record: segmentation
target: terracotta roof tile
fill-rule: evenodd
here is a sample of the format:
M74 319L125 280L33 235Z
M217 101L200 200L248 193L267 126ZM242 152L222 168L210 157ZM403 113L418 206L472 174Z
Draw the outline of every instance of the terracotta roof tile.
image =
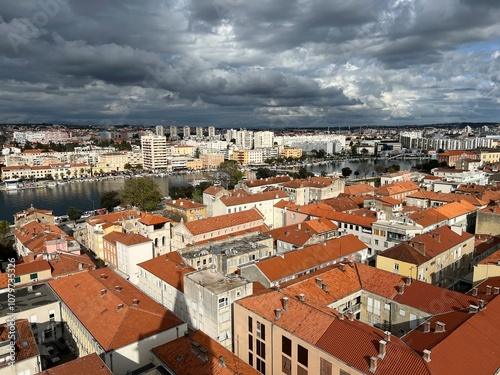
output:
M164 224L168 222L172 223L173 221L169 219L163 217L159 215L157 215L146 213L141 212L141 218L139 221L140 223L148 226L151 225L155 225Z
M459 201L461 202L454 202L443 205L436 208L437 211L445 216L450 219L455 218L462 215L469 214L473 212L477 211L477 207L464 200Z
M192 201L185 199L177 199L167 202L166 201L166 206L169 206L174 207L178 209L183 209L187 210L192 209L206 207L206 205Z
M376 188L370 185L366 184L356 184L354 185L349 185L344 187L344 194L351 195L373 195L373 194L376 190Z
M419 212L411 213L408 217L413 220L416 224L420 225L425 228L430 226L444 222L449 219L434 208L430 208Z
M71 274L77 272L97 269L95 265L87 254L80 254L82 255L60 253L57 259L53 259L48 261L51 267L52 271L52 277L54 277Z
M289 176L277 176L272 178L260 179L252 180L244 182L245 185L250 188L255 187L268 185L272 185L291 181L291 177Z
M101 359L95 352L86 356L72 360L63 364L46 370L34 375L90 375L88 374L97 375L112 375L112 373Z
M244 211L223 215L186 223L182 223L189 231L192 235L197 235L235 226L258 221L263 221L263 215L255 208Z
M336 197L338 198L326 199L321 202L330 206L336 211L343 212L343 211L347 211L359 208L359 206L355 201L350 198L346 197Z
M314 220L306 221L301 223L277 228L269 231L268 233L272 236L275 241L278 240L300 246L302 246L310 240L312 236L334 231L339 228L333 223L326 219L316 219Z
M27 319L17 319L15 323L18 338L15 341L15 362L16 364L24 360L38 356L39 356L39 351L31 329L31 326ZM5 324L0 325L0 342L9 341L9 328L6 323ZM8 362L0 363L0 368L8 367ZM5 373L15 373L15 368L13 372L9 370L3 372ZM26 345L22 344L26 341Z
M244 204L250 204L265 201L277 199L288 199L288 195L284 191L280 190L271 190L260 193L256 193L251 195L239 195L223 196L220 200L224 205L228 207L233 206Z
M359 225L363 227L370 228L373 223L377 221L377 219L372 217L367 217L355 215L350 214L342 212L331 212L326 215L327 218L335 222L340 222L352 224Z
M171 369L177 374L190 375L258 375L260 373L238 357L201 331L199 330L194 332L190 332L188 337L184 336L152 349L152 352L157 356ZM220 358L223 357L225 366L221 366ZM207 351L200 351L200 346ZM206 354L206 358L202 358L202 354Z
M184 275L191 272L195 271L195 269L185 264L179 253L175 251L157 257L138 264L138 266L149 272L160 279L182 292L184 292Z
M51 270L51 268L49 262L45 260L36 260L28 263L18 264L17 264L15 268L15 272L16 276L27 275L43 271Z
M128 246L133 246L138 244L147 243L153 243L152 239L151 239L140 234L132 233L127 233L115 232L118 233L118 234L116 238L116 242L118 242Z
M67 277L50 281L48 284L105 351L113 350L154 335L182 324L182 321L131 284L107 268L80 273ZM136 306L133 302L134 298L139 301ZM115 289L116 285L121 286L120 290ZM123 303L123 309L118 308Z

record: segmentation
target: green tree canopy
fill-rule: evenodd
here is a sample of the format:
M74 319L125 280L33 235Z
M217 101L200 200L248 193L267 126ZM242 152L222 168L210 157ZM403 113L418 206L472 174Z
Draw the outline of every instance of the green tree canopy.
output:
M70 220L76 220L80 219L83 213L82 210L79 209L74 207L69 207L68 211L67 209L67 214Z
M6 242L7 235L11 232L10 224L8 221L4 220L0 220L0 242L3 244L7 243Z
M169 195L172 199L176 199L183 198L192 199L195 192L195 188L191 185L187 184L189 185L175 186L170 186L169 189Z
M227 160L220 164L219 168L211 175L212 182L218 182L224 187L229 189L233 189L236 184L242 179L243 173L239 170L239 166L237 161L231 160Z
M139 178L126 179L124 188L120 192L119 196L121 201L122 202L127 205L138 207L140 210L149 211L156 209L162 198L162 194L158 185L154 180L148 177L141 177Z
M120 196L120 192L118 191L112 190L110 191L104 192L100 197L100 207L105 208L110 212L113 211L114 207L119 206L121 203Z
M276 171L274 171L268 168L262 167L261 167L257 169L256 174L256 178L258 179L262 179L271 177L275 177L277 175Z
M348 177L353 173L352 169L348 167L343 167L345 168L342 168L341 172L343 176L347 178Z

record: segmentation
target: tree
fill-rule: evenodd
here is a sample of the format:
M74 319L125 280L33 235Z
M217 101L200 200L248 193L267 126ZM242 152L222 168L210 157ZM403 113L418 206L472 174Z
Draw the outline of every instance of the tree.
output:
M360 153L364 156L368 155L369 151L365 148L363 147L360 152L362 152Z
M125 186L120 192L119 196L121 201L122 202L127 205L134 206L144 211L150 211L156 209L162 198L162 194L159 187L155 181L148 177L139 177L141 178L136 178L125 180Z
M8 241L7 239L7 235L11 232L10 224L8 221L4 220L0 220L0 244L6 246Z
M317 152L317 157L322 159L325 158L326 154L325 150L321 149Z
M354 173L354 174L357 178L360 174L360 173L357 169Z
M262 179L271 177L275 177L277 174L277 172L272 170L268 168L261 167L257 169L256 174L256 178L258 179Z
M327 176L327 172L325 171L321 171L321 177L326 177Z
M69 207L68 211L67 209L67 214L70 220L76 220L80 219L83 213L82 210L79 209L74 207Z
M359 173L364 175L364 178L366 178L366 175L370 172L372 167L371 167L370 163L369 163L365 161L361 163L360 164L357 169L357 170Z
M195 192L195 188L191 185L184 185L180 186L170 186L169 189L169 195L172 199L176 199L183 198L192 199L193 196Z
M394 173L400 171L400 166L396 164L394 164L390 166L385 169L385 172L388 173Z
M374 167L376 173L379 175L385 172L386 170L386 169L383 165L379 164L376 164Z
M239 169L237 161L233 160L227 160L220 164L219 168L214 172L210 178L214 184L217 180L223 186L228 189L233 189L236 184L242 179L243 173Z
M110 191L104 192L100 197L100 207L105 208L110 212L113 211L114 207L118 206L121 204L119 191L112 190Z
M343 167L345 168L342 168L341 172L343 176L347 178L348 177L353 173L352 169L348 167Z

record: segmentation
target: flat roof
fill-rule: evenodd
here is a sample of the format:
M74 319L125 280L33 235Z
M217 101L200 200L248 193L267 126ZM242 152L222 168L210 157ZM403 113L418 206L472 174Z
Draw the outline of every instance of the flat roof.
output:
M8 299L8 293L0 294L0 317L4 317L10 314L23 312L35 308L51 304L60 300L57 297L45 283L32 286L32 291L28 291L28 287L18 288L15 289L15 311L9 310Z
M219 294L245 285L250 282L246 280L237 276L233 277L228 277L214 270L202 270L200 271L194 272L186 275L185 277L190 279L194 282L202 286L215 294Z

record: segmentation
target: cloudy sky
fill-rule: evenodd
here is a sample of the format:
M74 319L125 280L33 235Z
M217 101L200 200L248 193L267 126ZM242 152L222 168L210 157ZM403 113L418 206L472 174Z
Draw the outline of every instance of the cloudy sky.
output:
M465 121L500 121L500 0L149 0L67 0L9 1L0 4L0 123L48 122L92 124L164 124L213 125L223 127L261 127L419 124Z

